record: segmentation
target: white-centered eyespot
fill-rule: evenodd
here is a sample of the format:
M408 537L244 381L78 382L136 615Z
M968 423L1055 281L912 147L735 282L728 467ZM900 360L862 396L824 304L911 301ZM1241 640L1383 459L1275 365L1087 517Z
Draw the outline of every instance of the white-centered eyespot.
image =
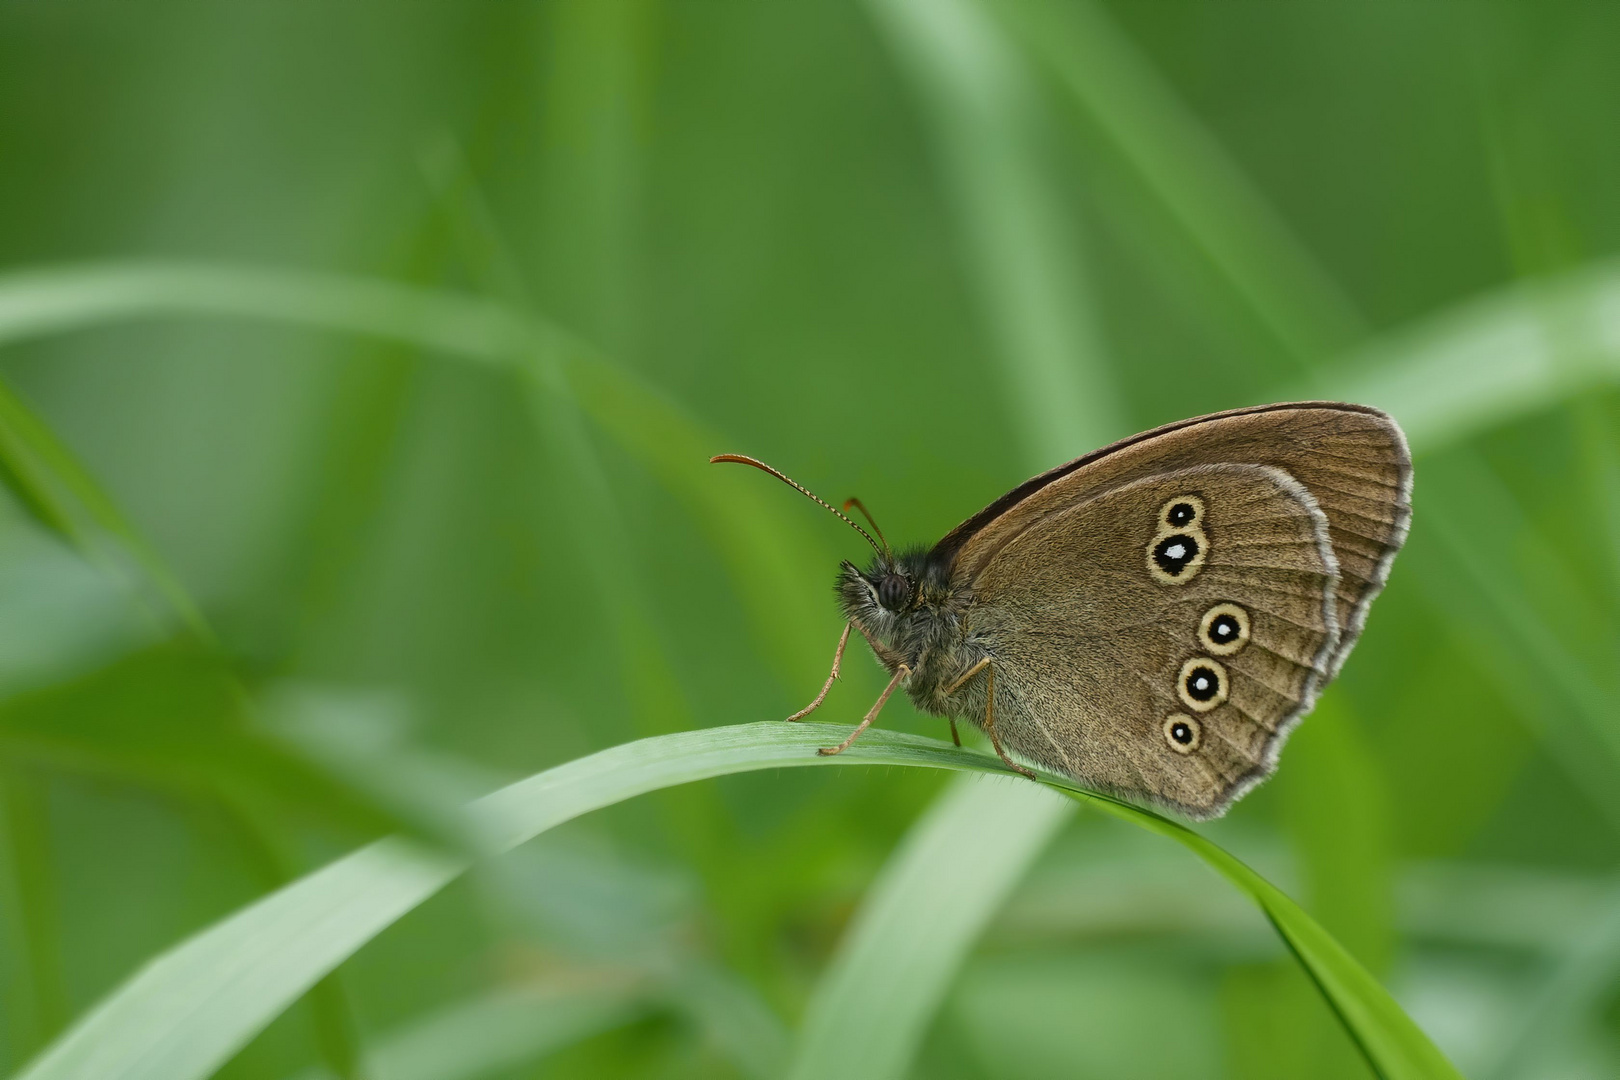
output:
M1196 712L1208 712L1227 700L1229 693L1229 678L1226 669L1217 661L1204 657L1195 657L1185 662L1180 671L1176 688L1181 699L1188 707Z
M1189 754L1200 748L1202 739L1202 730L1200 722L1190 715L1178 713L1169 716L1165 719L1163 727L1164 737L1171 748L1181 754Z
M1233 655L1242 649L1251 639L1251 624L1249 615L1242 607L1231 603L1223 603L1213 606L1203 617L1199 627L1198 636L1201 644L1210 652L1219 656Z
M1186 494L1174 497L1165 503L1161 509L1159 517L1160 532L1176 530L1202 523L1205 507L1203 500L1198 495Z
M1195 525L1160 532L1147 547L1147 566L1152 577L1163 584L1184 584L1195 576L1204 564L1208 543L1205 533Z

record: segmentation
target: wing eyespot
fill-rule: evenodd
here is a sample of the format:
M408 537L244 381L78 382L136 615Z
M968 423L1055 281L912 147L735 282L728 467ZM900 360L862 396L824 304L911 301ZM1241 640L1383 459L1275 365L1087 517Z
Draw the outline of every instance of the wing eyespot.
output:
M1166 532L1198 525L1202 522L1205 507L1203 501L1198 495L1184 494L1173 497L1164 504L1160 511L1159 520L1160 532Z
M1151 576L1162 584L1183 584L1191 580L1203 566L1207 554L1208 542L1204 532L1196 526L1159 532L1147 547L1147 565Z
M1252 630L1250 617L1245 609L1233 603L1220 603L1207 610L1201 621L1198 630L1199 643L1209 652L1217 656L1230 656L1242 650L1250 641Z
M1186 706L1196 712L1208 712L1226 701L1229 695L1230 683L1228 673L1222 664L1209 658L1199 656L1186 661L1180 671L1177 681L1177 693Z
M1181 712L1166 717L1163 726L1163 734L1171 749L1183 755L1190 754L1199 749L1202 741L1202 725L1196 718Z

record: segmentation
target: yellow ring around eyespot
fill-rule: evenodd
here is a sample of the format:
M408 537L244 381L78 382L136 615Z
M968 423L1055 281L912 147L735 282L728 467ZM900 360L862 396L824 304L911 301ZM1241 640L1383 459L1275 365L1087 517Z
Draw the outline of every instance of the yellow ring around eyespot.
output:
M1162 584L1173 585L1185 584L1193 579L1203 567L1209 548L1208 540L1202 529L1195 525L1185 527L1164 529L1157 533L1147 546L1145 555L1147 568L1154 580ZM1197 548L1195 555L1176 575L1161 568L1155 558L1155 550L1162 541L1175 536L1185 536L1191 538Z
M1164 722L1163 731L1166 741L1175 752L1185 755L1192 753L1200 748L1202 741L1202 726L1198 720L1187 714L1178 713L1169 715ZM1174 736L1174 730L1177 724L1184 724L1190 733L1190 741L1183 743Z
M1214 606L1205 613L1199 625L1198 638L1205 649L1217 656L1229 656L1235 654L1251 641L1251 622L1247 611L1238 605L1230 603L1222 603ZM1237 637L1225 642L1220 642L1215 639L1212 632L1215 621L1223 615L1231 617L1238 627Z
M1186 706L1196 712L1208 712L1228 700L1230 684L1228 672L1218 661L1198 655L1190 659L1183 664L1178 675L1176 686L1177 693ZM1216 686L1214 694L1206 700L1195 698L1188 689L1188 677L1198 668L1207 668L1215 676Z

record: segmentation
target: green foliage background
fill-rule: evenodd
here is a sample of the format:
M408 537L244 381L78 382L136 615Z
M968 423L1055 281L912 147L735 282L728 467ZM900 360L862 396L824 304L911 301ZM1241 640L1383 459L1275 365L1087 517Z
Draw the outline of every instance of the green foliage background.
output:
M266 893L389 831L462 847L457 805L504 783L639 737L784 716L818 685L839 630L830 578L861 542L784 488L702 465L724 449L761 455L830 498L858 494L895 538L928 542L1026 475L1130 431L1200 412L1298 396L1343 396L1392 409L1419 451L1415 530L1355 656L1266 785L1205 832L1277 881L1382 980L1466 1075L1485 1078L1620 1074L1620 721L1620 198L1618 17L1608 5L1164 4L1059 0L844 0L814 4L625 0L508 4L44 4L0 1L0 471L0 756L4 1007L0 1070L15 1071L148 959ZM1260 914L1182 850L1103 816L1025 805L1014 782L880 767L755 772L663 791L578 820L462 878L364 948L223 1067L224 1077L906 1076L955 1078L1368 1076L1366 1065ZM934 962L903 994L859 995L858 973L900 964L857 932L885 911ZM916 1029L893 1062L838 1062L851 1014L873 1029ZM853 720L880 689L875 665L858 658L819 718ZM943 727L894 701L883 725L938 737Z

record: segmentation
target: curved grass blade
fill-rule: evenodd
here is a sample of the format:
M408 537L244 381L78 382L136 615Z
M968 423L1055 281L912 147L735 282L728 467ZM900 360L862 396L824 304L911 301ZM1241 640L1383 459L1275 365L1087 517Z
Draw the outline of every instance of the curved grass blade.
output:
M824 642L836 629L819 585L806 580L802 567L827 563L824 552L787 523L787 510L755 484L703 465L723 440L564 328L505 303L462 294L357 277L226 264L133 262L31 270L0 276L0 345L117 322L180 316L243 319L367 336L413 345L451 359L513 368L573 392L587 415L688 505L722 554L775 670L803 682L819 677Z
M1376 1073L1387 1080L1412 1080L1443 1077L1461 1080L1461 1076L1369 972L1283 892L1208 838L1174 821L1108 797L1067 786L1059 788L1070 797L1182 843L1253 900L1265 914L1323 994Z
M409 343L466 359L507 364L531 342L532 322L500 303L378 280L315 272L187 262L141 262L90 264L15 272L0 278L0 344L119 322L178 316L250 319L366 335Z
M1071 815L1072 804L1035 785L992 783L978 776L955 780L932 805L885 864L810 1001L791 1078L798 1080L828 1077L856 1080L905 1077L930 1022L963 959L1029 866Z
M1429 451L1466 440L1470 435L1546 407L1587 387L1620 383L1620 263L1596 263L1560 276L1519 283L1490 292L1367 344L1322 373L1305 390L1307 396L1331 396L1378 406L1398 417L1415 450Z
M1399 417L1415 448L1431 452L1590 386L1620 383L1620 264L1600 263L1565 275L1496 290L1369 343L1304 387L1279 397L1329 395L1381 406ZM461 360L509 365L532 353L535 334L544 331L575 340L549 324L494 301L356 277L225 264L134 262L33 270L0 276L0 345L113 322L179 316L241 318L375 336L413 344ZM622 396L633 379L617 369L606 371L593 352L580 348L569 351L569 382L588 384L581 398L602 401ZM650 406L667 422L690 432L701 431L652 393L638 386L637 411ZM644 460L648 449L631 443L626 447ZM760 568L774 580L781 568L773 565Z
M1489 295L1355 354L1353 363L1323 378L1322 386L1339 395L1383 405L1399 414L1419 448L1430 450L1588 385L1620 381L1620 273L1614 266L1599 266L1566 277ZM168 314L209 314L285 321L406 340L462 358L503 363L524 351L531 322L493 303L355 279L222 267L136 265L38 273L0 280L0 341L121 318ZM1550 307L1560 315L1561 332L1548 334L1545 316Z
M61 1080L91 1076L104 1080L196 1080L209 1075L322 976L461 873L468 864L397 838L364 848L254 903L155 959L105 999L19 1075L18 1080ZM574 817L653 790L725 774L781 767L888 764L1009 775L998 758L940 742L889 731L873 732L843 755L827 758L814 752L842 727L769 722L654 737L625 744L540 773L480 799L467 809L468 829L490 853L508 849ZM1457 1075L1376 981L1285 895L1205 837L1157 815L1048 777L1044 782L1077 800L1179 841L1209 862L1261 906L1386 1077L1403 1080Z

